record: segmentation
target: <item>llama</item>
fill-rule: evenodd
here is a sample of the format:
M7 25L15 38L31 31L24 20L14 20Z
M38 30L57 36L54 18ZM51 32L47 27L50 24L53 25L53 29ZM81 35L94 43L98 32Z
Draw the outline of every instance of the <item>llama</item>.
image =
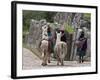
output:
M42 56L43 60L42 65L45 66L47 65L47 62L49 58L48 57L49 53L48 52L48 38L47 31L48 27L49 26L45 25L43 26L42 27L42 39L40 47L42 52Z
M67 43L66 43L62 41L61 40L61 32L58 33L56 32L57 37L55 46L54 51L56 54L57 60L57 64L58 66L60 62L63 67L64 64L64 60L65 56L67 53Z

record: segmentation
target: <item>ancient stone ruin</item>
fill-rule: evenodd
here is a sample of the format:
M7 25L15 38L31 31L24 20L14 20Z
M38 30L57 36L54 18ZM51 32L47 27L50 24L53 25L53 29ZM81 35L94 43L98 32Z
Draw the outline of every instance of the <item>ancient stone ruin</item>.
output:
M56 28L60 28L62 24L66 23L70 25L72 25L72 26L75 30L76 31L72 34L70 35L72 36L68 35L67 34L68 42L67 40L69 48L68 53L67 57L66 55L67 60L77 60L77 57L76 52L77 48L74 43L76 43L71 41L74 40L79 36L79 34L77 30L78 27L79 29L82 25L82 27L87 25L87 22L81 19L82 15L81 13L73 13L75 14L69 13L59 13L61 12L57 13L55 17L54 18L54 23L49 23L51 28L52 28L52 32L53 34ZM38 21L33 19L30 20L29 35L28 33L25 37L25 43L28 47L33 48L38 48L39 46L39 44L42 39L42 26L47 25L48 23L45 19L39 20ZM89 43L88 48L87 54L86 57L87 60L90 60L90 55L91 57L90 52L91 54L90 50L91 52L90 47L91 43ZM88 37L88 42L90 42L90 37ZM90 31L87 32L90 33ZM89 36L91 35L89 34L88 34ZM89 27L89 24L88 25Z

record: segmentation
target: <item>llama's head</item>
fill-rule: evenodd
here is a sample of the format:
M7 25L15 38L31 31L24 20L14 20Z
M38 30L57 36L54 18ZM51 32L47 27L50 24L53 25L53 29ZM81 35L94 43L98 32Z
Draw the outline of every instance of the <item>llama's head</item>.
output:
M47 31L48 27L49 26L46 25L42 26L42 38L44 39L48 39Z
M45 25L43 27L42 25L42 30L43 32L47 32L48 27L49 26Z
M44 19L40 20L41 27L42 26L43 26L47 24L46 20Z
M57 32L56 30L57 41L61 41L61 32L59 31Z

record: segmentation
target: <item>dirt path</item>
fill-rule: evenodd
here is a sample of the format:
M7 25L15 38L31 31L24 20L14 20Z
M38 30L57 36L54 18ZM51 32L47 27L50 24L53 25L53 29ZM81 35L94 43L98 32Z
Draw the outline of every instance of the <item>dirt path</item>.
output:
M51 61L51 63L44 67L45 66L41 66L42 61L33 53L29 50L25 48L23 48L23 69L30 69L39 68L43 68L47 67L45 68L56 67L77 67L90 66L90 62L85 62L81 64L76 61L64 61L64 64L66 65L62 66L57 66L56 63L57 65L57 61Z
M41 60L34 54L29 50L25 48L23 48L23 69L32 69L33 68L41 65Z

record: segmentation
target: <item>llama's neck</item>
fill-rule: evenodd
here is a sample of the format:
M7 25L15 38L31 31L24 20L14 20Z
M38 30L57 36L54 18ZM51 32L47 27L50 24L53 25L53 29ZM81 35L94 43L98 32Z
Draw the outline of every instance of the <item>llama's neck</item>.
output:
M57 38L56 42L60 42L61 41L60 38Z
M57 36L56 43L61 41L61 34L57 34Z

